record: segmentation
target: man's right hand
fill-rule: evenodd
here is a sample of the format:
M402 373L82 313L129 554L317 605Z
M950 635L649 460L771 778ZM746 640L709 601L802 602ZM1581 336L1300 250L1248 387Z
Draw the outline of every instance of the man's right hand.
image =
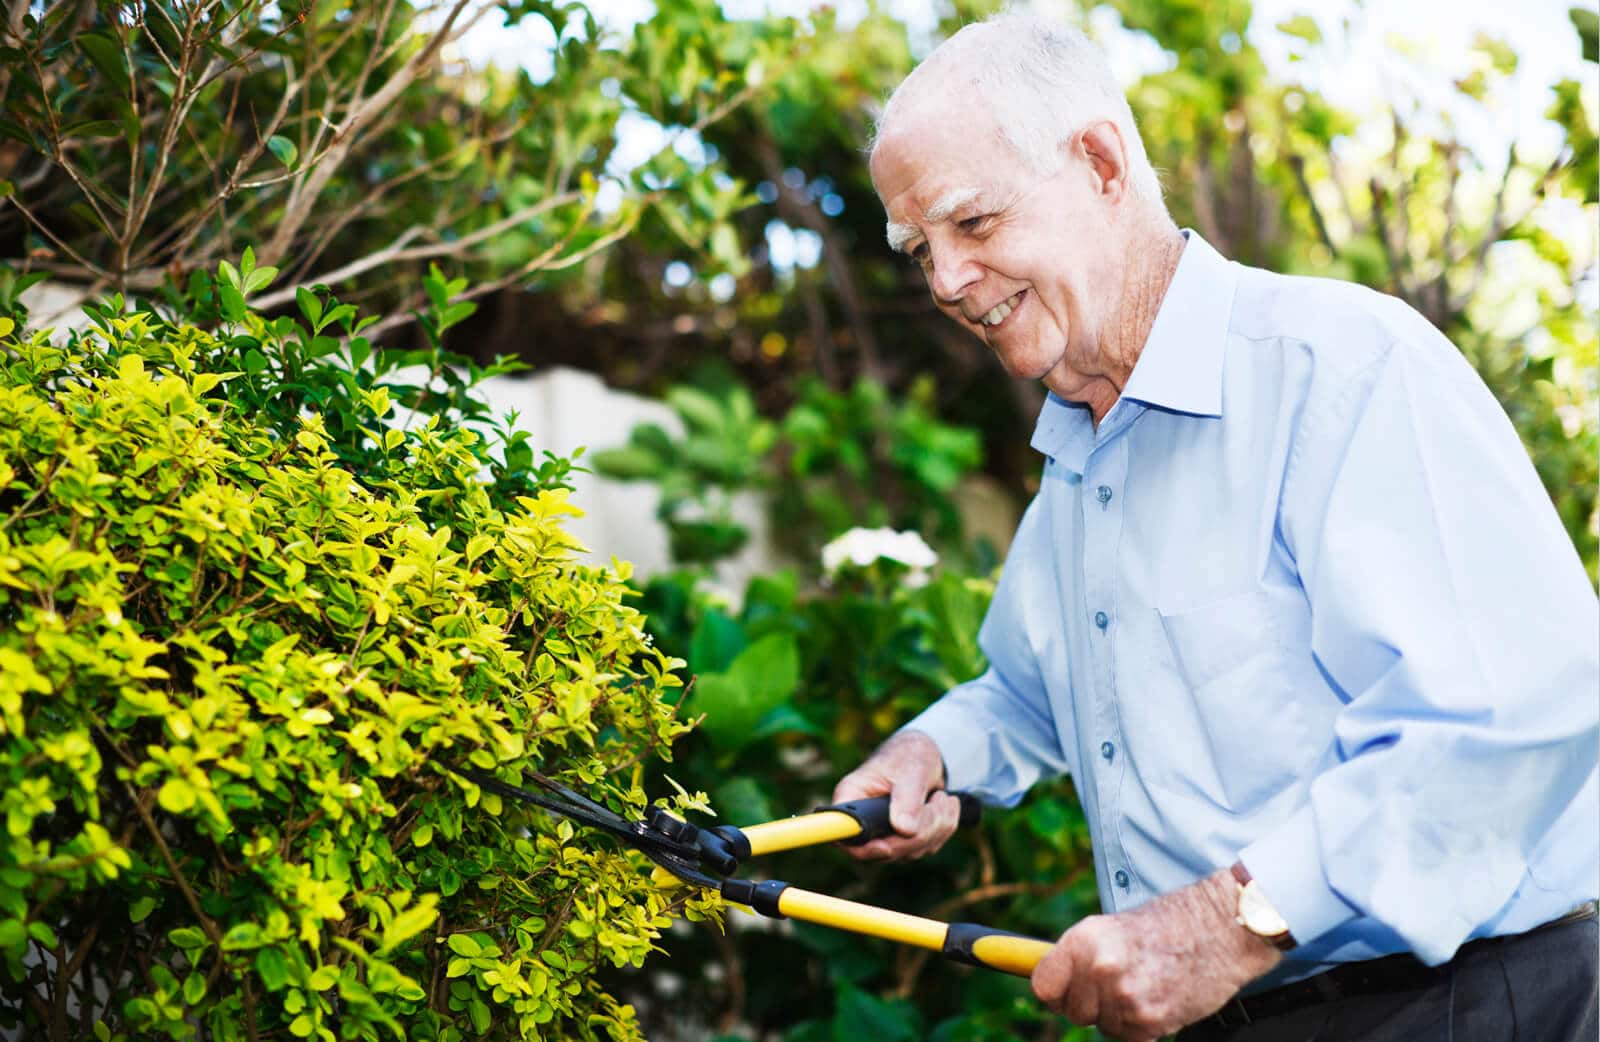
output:
M839 781L832 796L835 803L886 795L890 795L890 822L897 835L845 848L852 856L866 860L920 858L936 852L957 829L960 813L959 801L943 791L944 766L940 752L931 738L919 732L905 731L892 736L866 762Z

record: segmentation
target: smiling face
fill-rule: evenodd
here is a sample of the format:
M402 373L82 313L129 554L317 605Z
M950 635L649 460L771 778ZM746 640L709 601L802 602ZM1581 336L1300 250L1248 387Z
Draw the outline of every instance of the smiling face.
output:
M1001 138L994 120L974 104L947 100L901 112L880 137L871 159L871 177L888 215L890 244L913 257L922 269L936 303L946 315L985 341L1013 376L1040 380L1063 397L1082 400L1084 388L1101 377L1100 341L1120 288L1113 211L1118 192L1108 192L1104 170L1086 154L1082 132L1063 146L1065 163L1055 174L1039 176Z

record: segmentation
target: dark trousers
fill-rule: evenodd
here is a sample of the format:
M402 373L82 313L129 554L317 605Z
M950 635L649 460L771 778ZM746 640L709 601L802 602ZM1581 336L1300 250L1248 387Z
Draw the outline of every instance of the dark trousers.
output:
M1241 1026L1222 1027L1203 1021L1180 1032L1176 1042L1497 1042L1595 1042L1600 1032L1600 1014L1597 1010L1597 953L1600 949L1600 931L1594 918L1509 937L1476 942L1463 947L1438 981L1422 989L1359 996L1317 1003Z

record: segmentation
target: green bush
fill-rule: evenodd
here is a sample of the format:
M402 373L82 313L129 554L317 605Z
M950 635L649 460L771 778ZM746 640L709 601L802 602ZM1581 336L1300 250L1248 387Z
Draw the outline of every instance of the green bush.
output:
M677 440L654 422L635 426L626 445L594 453L593 461L598 472L620 480L650 480L661 488L657 517L666 527L674 560L686 564L711 564L742 549L749 533L732 516L732 496L745 491L765 494L774 541L801 561L812 561L821 544L853 527L889 526L927 531L946 552L961 552L961 523L950 493L983 459L978 431L942 423L935 414L932 381L921 380L900 401L881 384L863 377L847 391L834 391L815 378L802 381L793 407L776 423L758 415L751 392L737 383L715 390L684 384L671 387L664 398L682 422L685 434Z
M562 466L533 469L525 441L503 438L495 448L460 421L467 388L435 379L408 388L381 380L401 360L442 374L446 354L375 359L351 308L303 293L301 315L266 320L243 305L273 274L249 264L191 284L191 307L218 311L217 331L112 301L59 347L0 318L0 931L0 1025L34 1039L638 1038L635 1014L596 983L598 964L639 966L674 913L710 914L707 901L649 885L638 858L461 780L448 767L469 763L517 783L525 766L566 780L631 815L643 810L642 770L684 730L663 694L681 683L625 599L627 568L603 571L574 563ZM432 278L431 329L461 318L451 284Z
M807 811L829 801L834 783L898 727L949 687L978 673L985 664L975 638L994 584L941 562L925 585L911 583L909 568L882 558L867 567L843 565L822 584L802 585L792 571L754 577L735 608L707 590L692 571L658 576L645 586L642 606L658 645L687 659L696 683L682 697L681 716L705 718L676 748L674 772L705 781L722 820L740 826ZM718 1041L843 1042L856 1039L913 1040L1097 1039L1038 1006L1025 980L947 963L931 953L797 922L780 929L698 929L663 941L671 959L652 961L643 974L609 971L617 989L637 1002L646 1034L655 1042L690 1042L723 1032ZM1098 907L1086 822L1068 781L1038 785L1019 809L993 812L934 856L917 862L863 866L837 851L805 850L759 859L744 872L913 914L985 923L1048 939Z

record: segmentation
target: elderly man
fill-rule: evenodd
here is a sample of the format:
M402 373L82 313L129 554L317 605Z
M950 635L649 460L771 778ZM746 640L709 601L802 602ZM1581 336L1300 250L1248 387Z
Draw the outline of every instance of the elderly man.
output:
M1022 520L981 635L989 671L947 694L837 785L836 800L891 793L896 836L861 848L866 857L922 856L953 832L958 810L946 787L1010 805L1038 778L1070 771L1089 820L1103 911L1068 928L1032 976L1040 1001L1116 1037L1249 1040L1592 1039L1596 1037L1596 893L1600 886L1597 738L1600 734L1600 615L1593 589L1506 416L1454 347L1404 303L1350 284L1278 275L1233 264L1169 218L1128 107L1101 58L1079 33L1041 19L1006 16L964 29L914 70L886 105L869 163L893 245L919 263L939 308L988 344L1011 375L1042 380L1050 393L1031 443L1047 458L1039 492Z

